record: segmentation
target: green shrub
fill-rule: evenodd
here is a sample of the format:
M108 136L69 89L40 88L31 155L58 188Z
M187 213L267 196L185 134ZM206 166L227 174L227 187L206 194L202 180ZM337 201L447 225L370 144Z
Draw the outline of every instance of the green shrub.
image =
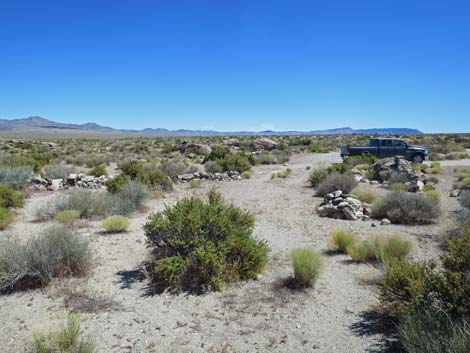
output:
M376 260L376 255L375 248L373 243L367 240L357 243L353 243L347 247L347 252L353 261L359 262L363 262L372 261Z
M438 162L431 162L431 174L438 174L442 172L442 168L440 163Z
M212 161L216 161L225 158L226 155L230 154L230 147L228 146L214 145L216 146L212 146L211 153L207 156L205 158L204 162Z
M44 176L51 179L63 179L67 178L68 175L76 172L76 169L72 166L65 165L61 164L50 164L52 165L48 165L43 168Z
M359 198L361 202L371 203L377 199L377 194L372 191L370 191L360 187L357 187L353 189L351 193Z
M106 176L108 175L105 164L99 164L94 167L87 173L88 175L99 176L105 175Z
M412 167L415 172L419 172L426 173L427 171L428 165L423 163L419 164L412 164Z
M91 338L83 339L80 338L81 333L79 316L76 314L69 314L66 325L56 332L52 332L47 334L43 333L36 333L34 336L32 353L91 353L95 352L95 343Z
M340 190L345 193L349 193L357 186L357 182L354 176L349 174L330 174L317 186L316 193L319 196L324 196L335 191Z
M369 170L369 166L370 168L369 164L359 164L355 166L355 169L362 171L366 171Z
M363 153L363 154L356 156L349 156L344 158L342 163L346 165L350 168L354 167L358 165L371 165L375 163L380 159L368 153Z
M123 174L120 174L116 176L117 177L107 179L105 183L107 187L109 192L114 193L121 191L123 186L131 180L132 179L128 176Z
M252 173L250 171L246 171L242 173L242 177L245 179L250 179L252 175Z
M251 170L251 164L248 156L241 152L234 154L230 154L226 155L223 159L219 160L218 162L222 167L224 171L237 171L240 173Z
M197 188L201 186L202 184L202 180L200 179L192 179L189 183L189 187L192 188Z
M256 240L251 236L254 225L254 218L252 214L237 207L232 204L227 204L219 193L213 190L209 192L207 203L202 197L194 196L180 200L172 207L168 207L163 211L151 215L144 228L148 244L153 250L153 280L162 286L177 290L183 290L199 292L207 290L220 290L225 282L232 281L245 280L253 277L263 269L267 262L268 247L265 242Z
M211 173L220 173L224 171L223 167L216 161L207 161L209 162L205 163L205 168L206 172Z
M387 263L385 272L380 284L379 293L380 302L385 314L394 318L399 318L409 313L422 306L429 306L432 300L431 291L431 287L435 277L434 268L434 264L427 262L418 263L397 259L393 259Z
M80 211L76 210L65 210L57 213L55 216L56 221L63 224L68 226L72 226L80 216Z
M24 205L24 199L21 193L17 192L12 186L5 184L0 184L0 207L6 208L15 207L23 207Z
M144 171L140 174L138 176L135 180L136 180L147 186L151 189L158 189L166 191L172 190L173 186L172 182L164 172L159 169L144 169Z
M4 292L44 286L48 284L53 278L61 276L80 276L87 272L90 264L90 253L87 241L80 236L72 232L71 228L60 226L54 226L45 230L43 234L39 236L33 237L23 244L13 241L4 241L0 250L0 292Z
M403 224L428 224L434 222L440 216L441 212L438 201L420 194L416 194L399 191L394 191L379 199L372 204L372 216L375 218L388 218L392 223Z
M327 240L328 245L330 252L341 253L346 253L348 247L354 245L358 240L357 236L344 230L340 229L334 229L330 234Z
M15 217L13 213L8 209L3 207L0 207L0 230L4 230L7 226L13 222Z
M311 172L309 176L309 181L312 187L316 187L327 178L328 174L329 175L327 167L323 166L316 166Z
M399 236L395 235L386 237L382 236L378 236L373 239L374 249L376 257L379 261L386 263L394 259L402 259L406 258L412 249L412 243L408 240L404 239Z
M177 159L163 159L158 166L159 169L166 175L170 177L185 174L188 168L188 164L184 161L184 159L179 158Z
M399 322L398 331L399 340L405 352L410 353L467 353L470 346L470 322L466 319L454 319L444 312L425 308L413 311L404 316Z
M149 196L149 192L147 187L143 184L136 181L131 180L122 186L121 191L110 195L108 198L108 205L110 205L108 212L103 214L111 213L119 215L127 215L133 212L142 207L144 203Z
M434 186L430 184L426 184L423 189L423 191L427 192L430 191L436 190L435 186Z
M461 189L470 189L470 176L467 176L460 180L459 187Z
M302 248L292 250L291 255L292 264L294 272L294 279L296 287L302 288L307 287L313 286L317 279L320 273L322 265L322 259L320 254L314 250Z
M136 179L137 177L145 172L145 167L142 162L135 160L130 160L120 165L119 168L123 174L128 176L132 179Z
M129 228L130 224L130 220L126 217L119 215L116 215L108 217L102 221L102 226L107 233L117 233L126 231Z
M428 197L438 202L440 202L442 200L442 196L438 191L434 190L430 190L425 192L426 197Z
M408 186L403 183L402 183L396 182L398 183L393 183L389 185L389 190L394 191L406 191L408 190Z
M0 184L5 184L10 185L16 189L26 185L33 173L33 168L30 166L0 166Z

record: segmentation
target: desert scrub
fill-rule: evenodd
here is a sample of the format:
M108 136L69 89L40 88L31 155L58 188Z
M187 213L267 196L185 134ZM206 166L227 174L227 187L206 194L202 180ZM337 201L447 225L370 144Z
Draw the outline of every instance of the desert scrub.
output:
M81 189L74 189L65 196L64 202L58 205L60 208L65 207L62 209L58 209L58 211L67 210L76 210L80 212L80 218L88 218L105 216L109 213L111 206L107 192L100 191Z
M176 176L179 175L184 174L187 172L188 168L188 164L184 159L180 158L176 159L165 159L161 160L158 166L159 169L166 175L170 177Z
M202 180L200 179L192 179L189 183L189 187L192 188L199 188L202 184Z
M108 217L102 221L102 226L105 232L108 233L118 233L127 231L130 225L130 220L126 217L119 215L116 215Z
M144 203L149 197L149 191L146 185L136 181L131 180L124 184L119 192L112 194L108 195L108 204L111 204L109 213L121 215L127 215L143 207Z
M377 194L364 188L361 187L357 187L353 189L351 193L359 198L360 201L368 203L371 203L377 199Z
M252 175L252 173L250 171L246 171L242 173L242 177L245 179L250 179Z
M322 259L321 255L317 252L311 249L301 248L296 249L292 250L291 254L291 258L294 274L294 285L299 288L312 287L316 281L320 273L322 266Z
M58 222L68 226L73 226L74 224L80 216L80 211L76 210L66 210L58 212L55 216L55 220Z
M372 216L375 218L388 218L392 223L413 225L414 224L428 224L432 223L440 216L441 212L438 201L420 194L416 194L400 191L395 191L389 193L383 197L374 202L372 206Z
M347 252L353 261L358 262L364 262L373 261L377 260L375 248L373 242L369 241L370 240L366 240L358 243L353 243L347 247Z
M465 208L470 209L470 191L464 191L466 192L462 192L460 196L459 201L462 207Z
M442 172L442 168L440 163L438 162L431 162L431 171L430 169L431 174L438 174Z
M9 240L3 242L0 251L0 292L4 292L44 286L48 284L53 278L67 276L81 276L85 274L89 268L90 264L90 252L88 246L88 242L83 238L72 231L71 228L62 226L52 226L44 231L41 235L33 237L24 244Z
M397 182L395 183L391 183L389 186L389 190L394 191L406 191L408 190L408 186L403 183Z
M292 173L292 169L288 168L287 169L281 172L273 172L271 176L271 179L278 178L286 178Z
M224 171L223 167L216 161L209 161L205 163L205 168L206 172L211 173L220 173Z
M357 186L357 182L354 176L350 174L330 174L317 186L316 191L317 196L324 196L335 191L340 190L345 193L349 193Z
M97 165L87 172L88 175L96 176L100 176L104 175L106 176L108 175L107 171L106 166L105 164L101 164Z
M467 353L470 346L470 321L465 318L454 318L441 310L433 310L429 308L419 308L405 315L400 321L398 327L398 334L399 340L405 352L412 353Z
M0 183L10 185L17 189L27 184L28 181L31 177L33 173L33 168L30 166L0 166Z
M334 229L330 234L327 240L328 247L331 252L338 253L347 253L347 248L353 245L358 241L358 237L354 234L353 234L341 229Z
M2 207L0 207L0 230L4 230L7 226L13 222L15 217L12 211L6 208Z
M12 186L5 184L0 184L0 207L6 208L17 207L23 207L24 205L24 200L23 195L15 190Z
M153 264L151 274L155 283L159 286L176 290L183 290L193 292L202 292L208 290L221 290L226 282L246 280L252 278L257 274L262 271L267 263L269 249L266 243L255 239L252 235L255 220L252 214L232 204L227 203L217 191L211 190L207 196L207 202L203 197L194 196L181 199L172 207L168 207L163 211L151 215L144 227L148 245L152 248Z
M425 192L426 197L430 198L438 202L440 202L442 199L442 195L436 190L429 190Z
M251 165L249 157L243 152L239 152L235 154L228 154L222 159L218 160L218 162L222 167L224 171L237 171L240 173L251 170Z
M52 164L44 167L43 170L44 176L51 179L63 179L67 178L68 174L75 173L76 171L75 167L61 164Z
M384 263L391 261L393 259L405 259L411 251L413 247L411 241L405 239L398 235L393 235L391 236L377 236L372 239L376 259Z
M68 316L66 325L64 325L59 331L47 333L42 332L36 333L35 332L33 342L32 353L91 353L95 352L95 342L90 338L83 339L80 337L82 333L81 330L79 316L73 313Z
M327 167L323 165L316 165L318 166L314 166L313 170L310 172L309 179L310 185L313 187L317 187L320 183L326 179L329 174Z

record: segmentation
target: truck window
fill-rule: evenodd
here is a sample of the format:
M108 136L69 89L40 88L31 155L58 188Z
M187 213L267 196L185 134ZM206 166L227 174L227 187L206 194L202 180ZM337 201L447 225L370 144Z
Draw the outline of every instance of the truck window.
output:
M371 139L369 142L369 146L371 147L375 147L379 145L379 141L376 139Z
M405 142L404 142L400 140L393 140L393 146L402 147L406 147L406 146Z
M384 140L380 141L382 142L381 144L382 146L386 146L387 147L392 146L392 140Z

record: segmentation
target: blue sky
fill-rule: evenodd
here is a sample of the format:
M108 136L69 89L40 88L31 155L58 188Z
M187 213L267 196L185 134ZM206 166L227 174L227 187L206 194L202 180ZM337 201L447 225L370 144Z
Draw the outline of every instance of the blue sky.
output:
M359 0L355 1L275 1L223 1L219 0L165 1L114 0L10 1L0 1L0 118L17 118L36 115L62 122L84 123L89 121L120 128L139 128L152 127L233 130L309 130L350 126L354 128L381 127L415 127L427 132L470 132L470 1Z

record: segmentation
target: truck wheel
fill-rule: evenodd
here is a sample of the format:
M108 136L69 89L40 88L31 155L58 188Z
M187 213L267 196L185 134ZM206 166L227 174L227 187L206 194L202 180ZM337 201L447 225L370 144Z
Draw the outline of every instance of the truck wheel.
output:
M416 164L419 164L423 162L424 158L424 156L423 155L418 153L418 154L413 155L411 161Z

